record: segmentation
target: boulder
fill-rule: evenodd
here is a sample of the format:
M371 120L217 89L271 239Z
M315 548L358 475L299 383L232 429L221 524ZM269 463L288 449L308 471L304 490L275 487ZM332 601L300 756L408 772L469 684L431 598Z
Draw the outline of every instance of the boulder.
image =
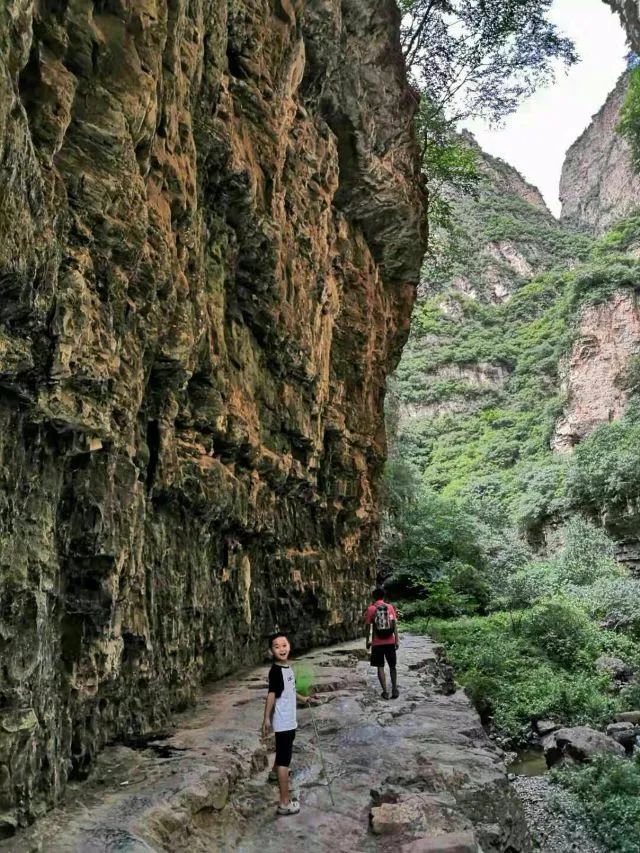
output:
M633 676L633 668L623 660L619 658L602 655L596 661L596 667L599 672L608 673L617 681L626 682L630 681Z
M427 831L432 835L471 830L470 822L454 810L456 802L454 797L447 793L435 794L416 794L393 796L393 801L381 802L371 807L370 814L370 828L375 835L406 834L416 835Z
M605 630L622 631L631 626L633 619L629 616L615 611L608 614L604 619L600 621L599 625L601 629Z
M640 711L630 711L626 712L622 712L615 715L615 722L627 722L631 723L635 725L640 725Z
M545 758L548 768L558 763L567 764L588 761L598 754L607 753L622 757L626 754L623 746L611 737L587 726L578 726L571 728L563 728L554 733L552 742L545 746Z
M540 737L544 737L561 728L560 724L551 720L539 720L534 723L534 729Z
M617 722L611 724L606 727L606 732L607 736L611 737L623 746L627 752L631 752L636 742L637 735L640 734L640 729L629 722Z
M404 845L400 849L401 853L479 853L480 849L477 843L473 832L453 832L439 835L434 837L424 838L419 838L414 841Z

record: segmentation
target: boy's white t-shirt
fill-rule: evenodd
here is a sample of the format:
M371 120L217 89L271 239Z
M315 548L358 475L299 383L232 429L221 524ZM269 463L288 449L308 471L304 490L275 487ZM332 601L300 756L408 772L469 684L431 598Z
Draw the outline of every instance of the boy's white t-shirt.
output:
M269 673L269 692L274 692L276 696L272 720L272 727L274 732L290 731L297 728L296 686L294 673L291 667L273 664Z

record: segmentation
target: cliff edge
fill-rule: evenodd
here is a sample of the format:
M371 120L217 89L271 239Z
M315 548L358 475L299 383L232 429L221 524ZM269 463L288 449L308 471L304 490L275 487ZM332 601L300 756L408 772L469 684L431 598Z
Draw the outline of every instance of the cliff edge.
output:
M616 130L627 89L629 77L626 71L619 79L600 110L593 117L591 123L567 151L561 173L559 194L562 205L561 221L567 225L597 236L604 234L614 223L637 209L640 196L640 179L632 165L629 143Z

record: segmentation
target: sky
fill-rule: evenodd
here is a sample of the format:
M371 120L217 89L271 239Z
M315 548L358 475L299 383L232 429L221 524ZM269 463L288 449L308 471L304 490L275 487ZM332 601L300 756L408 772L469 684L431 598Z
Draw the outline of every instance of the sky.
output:
M466 121L463 126L470 130L484 150L507 161L521 172L527 180L539 188L553 213L559 215L558 185L565 152L587 126L592 116L599 110L625 66L624 58L628 49L619 19L602 0L555 0L550 16L559 28L574 41L581 60L567 72L561 68L554 84L535 93L498 129L477 121Z

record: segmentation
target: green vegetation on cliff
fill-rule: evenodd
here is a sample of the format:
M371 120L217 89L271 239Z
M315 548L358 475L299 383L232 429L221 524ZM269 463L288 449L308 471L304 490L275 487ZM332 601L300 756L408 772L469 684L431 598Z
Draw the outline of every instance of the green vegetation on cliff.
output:
M620 253L621 247L640 239L640 221L636 218L592 246L588 258L568 268L558 266L517 287L504 303L473 298L453 288L422 300L417 307L411 338L395 377L394 391L399 411L399 427L393 450L395 457L417 468L425 485L444 496L476 502L496 501L504 520L524 533L536 531L545 520L573 506L595 508L640 498L639 461L632 452L640 432L637 407L631 406L622 420L600 427L578 447L571 460L552 452L550 444L555 425L565 403L560 373L578 333L578 318L585 305L606 301L615 291L640 289L640 260ZM631 365L626 382L630 392L636 391L639 371ZM584 251L584 243L578 240L574 254Z
M640 290L640 262L635 256L640 240L640 216L629 217L597 241L560 226L515 171L476 150L481 178L475 197L452 196L458 228L443 236L447 249L429 269L429 285L416 306L410 339L392 383L389 408L395 428L385 480L390 531L382 551L391 591L403 601L402 618L443 642L457 674L485 720L512 745L527 743L535 720L552 719L563 725L587 724L602 729L620 711L640 708L640 691L635 681L621 688L599 661L615 657L640 674L640 584L613 560L613 545L600 521L636 513L640 502L640 358L632 356L617 380L630 399L622 416L595 429L568 454L552 450L552 440L567 405L566 375L585 309ZM602 767L597 780L576 778L572 785L588 808L593 801L600 833L615 819L629 832L636 812L614 805L608 791L618 770ZM615 842L612 851L637 851Z

